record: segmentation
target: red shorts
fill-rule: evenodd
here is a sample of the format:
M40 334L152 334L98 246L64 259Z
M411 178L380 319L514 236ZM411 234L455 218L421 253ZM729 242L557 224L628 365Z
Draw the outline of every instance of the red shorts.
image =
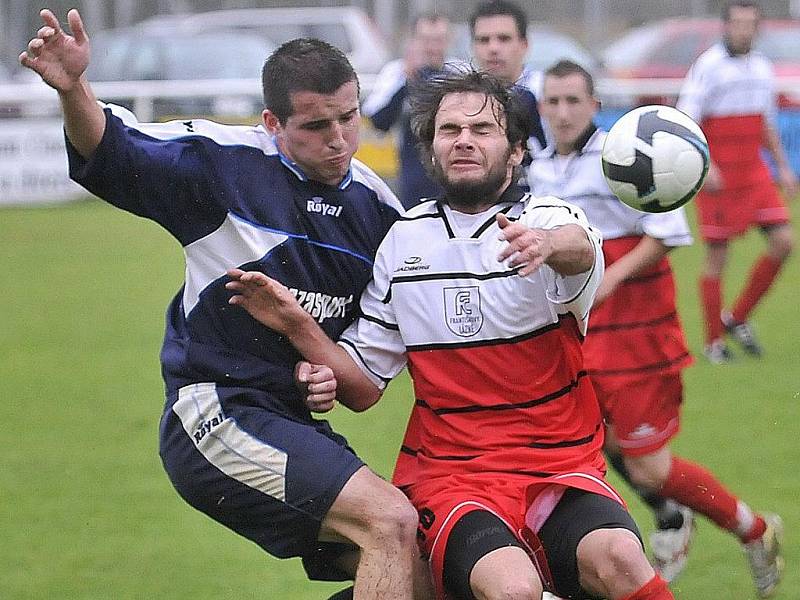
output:
M546 589L553 588L546 560L535 534L545 522L567 487L573 487L608 497L625 506L624 501L604 479L600 472L590 468L585 471L546 477L492 473L457 474L429 480L411 487L406 492L421 516L418 538L423 553L429 560L438 599L448 598L443 581L444 558L449 534L460 518L473 510L485 510L494 514L504 522L530 555Z
M752 226L762 226L789 223L789 212L781 195L772 181L768 179L761 183L725 190L715 193L701 191L696 198L699 230L702 240L707 242L726 241L744 233Z
M666 373L647 377L625 380L604 378L600 377L593 379L593 384L606 421L613 425L615 434L621 453L628 456L640 456L650 454L664 447L680 431L680 409L683 397L683 387L680 373Z

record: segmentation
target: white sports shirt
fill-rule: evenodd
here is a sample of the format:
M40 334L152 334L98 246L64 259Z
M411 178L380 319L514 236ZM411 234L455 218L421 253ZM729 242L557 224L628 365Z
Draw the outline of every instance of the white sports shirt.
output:
M557 326L565 315L573 314L581 332L585 333L589 311L604 268L600 235L591 227L580 209L554 197L538 198L509 189L497 205L482 213L473 215L456 212L440 200L427 201L414 208L392 226L377 252L371 281L361 298L362 315L344 333L339 342L374 383L382 388L406 366L407 354L432 349L461 349L500 343L512 343L515 338L527 338L538 331ZM507 243L499 239L500 230L494 218L498 211L532 228L552 228L572 223L580 225L586 232L595 250L595 263L588 272L573 276L561 276L545 265L526 277L496 259Z
M607 133L593 127L576 143L579 149L566 156L558 155L552 146L536 154L530 166L528 178L532 193L538 196L553 195L581 208L592 226L600 230L604 239L608 240L631 236L647 235L660 240L668 247L691 245L692 238L683 208L669 212L657 214L640 212L619 201L609 188L602 172L601 152Z

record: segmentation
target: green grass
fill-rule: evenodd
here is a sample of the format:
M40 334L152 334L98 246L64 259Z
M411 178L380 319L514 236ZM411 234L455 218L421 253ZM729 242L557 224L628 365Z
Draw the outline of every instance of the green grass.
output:
M157 429L163 401L158 358L165 306L183 279L180 247L156 226L92 200L58 208L0 211L0 249L3 292L0 296L0 396L3 401L0 434L0 594L1 599L137 599L154 598L311 600L325 598L343 585L307 582L298 561L278 561L185 505L170 487L157 455ZM701 360L687 371L683 432L674 445L680 453L707 465L755 508L778 511L787 523L787 575L778 599L800 599L800 532L799 416L800 381L797 308L800 268L794 258L753 320L768 352L762 361L743 358L732 366L712 367ZM674 586L678 599L748 600L754 597L742 554L733 539L701 521L687 572ZM334 423L377 471L389 476L409 408L410 388L405 376L395 383L377 408L358 416L339 408L331 415ZM701 334L695 290L701 250L697 245L674 253L682 313L693 351L699 355ZM736 244L731 262L729 293L735 288L763 243L755 234ZM630 504L646 535L651 531L651 519L633 497Z

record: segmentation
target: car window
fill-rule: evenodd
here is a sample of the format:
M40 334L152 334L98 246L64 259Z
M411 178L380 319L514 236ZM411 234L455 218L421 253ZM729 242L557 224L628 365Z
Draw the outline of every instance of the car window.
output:
M164 79L220 79L259 78L264 61L274 49L261 37L229 33L203 34L182 37L164 38L162 46L165 51Z
M693 31L683 31L667 39L650 50L644 62L657 64L688 68L701 53L713 43L713 39L709 39L703 32Z
M575 62L591 71L596 65L596 61L592 55L575 41L568 37L554 32L542 30L533 30L528 33L529 45L529 50L526 56L526 63L533 69L542 71L547 69L561 59L567 59Z
M132 80L153 80L168 79L165 75L162 59L163 55L163 50L157 40L141 38L137 43L135 48L135 52L131 52L128 56L128 63L126 73L122 73L122 78Z
M629 68L637 66L645 61L646 57L650 56L654 48L662 42L661 29L656 25L648 25L630 31L609 45L602 53L604 63L608 66L614 68Z
M132 42L132 36L119 36L101 32L94 35L91 41L92 59L87 70L87 76L90 81L114 81L129 79L126 67L126 61L130 53L130 46Z
M350 53L353 49L346 27L342 24L338 23L321 23L317 24L313 24L309 26L311 36L324 41L338 48L345 53Z
M761 32L756 42L756 48L762 52L770 59L775 62L800 62L800 28L796 29L766 29Z

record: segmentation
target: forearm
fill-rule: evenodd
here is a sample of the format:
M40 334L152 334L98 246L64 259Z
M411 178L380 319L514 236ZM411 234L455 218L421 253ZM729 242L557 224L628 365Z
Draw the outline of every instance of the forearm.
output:
M635 277L655 265L670 251L670 247L664 245L662 241L649 236L644 236L639 243L629 252L610 265L606 266L606 277L612 276L619 282Z
M579 225L569 224L549 230L549 234L551 241L552 250L545 263L558 273L565 276L576 275L587 271L592 268L595 259L594 248L585 230Z
M764 144L773 157L778 168L789 168L789 164L781 142L780 137L776 129L769 123L765 121L764 128Z
M88 159L93 155L101 140L105 131L106 119L104 112L98 104L94 95L86 79L82 76L77 85L66 91L59 91L59 98L61 103L66 134L70 142L84 159Z
M348 353L326 335L313 318L309 316L295 326L287 335L290 342L309 362L326 365L332 370L337 381L337 400L352 410L358 412L365 410L376 403L380 398L382 392L364 374Z

